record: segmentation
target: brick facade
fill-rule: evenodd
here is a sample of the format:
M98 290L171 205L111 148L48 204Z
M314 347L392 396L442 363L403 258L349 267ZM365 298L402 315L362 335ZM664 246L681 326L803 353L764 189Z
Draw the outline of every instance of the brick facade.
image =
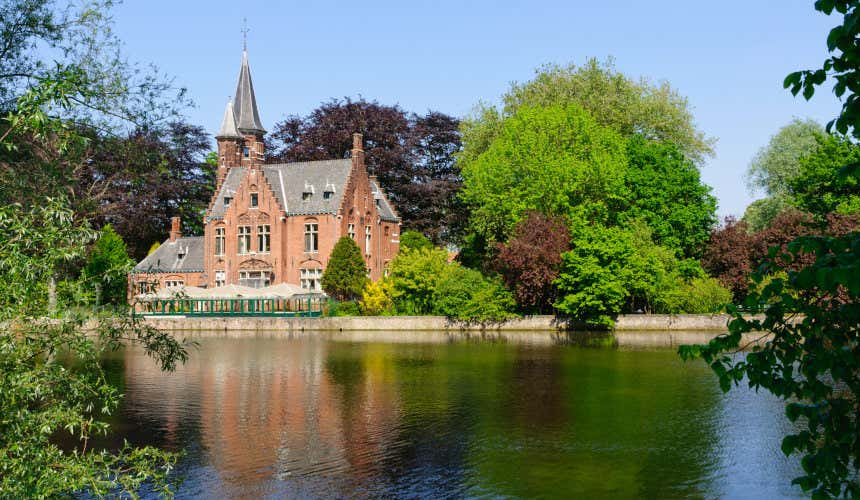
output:
M131 291L137 293L143 281L157 282L161 288L167 283L182 280L185 285L212 287L233 284L252 286L287 283L319 289L319 280L327 265L332 249L339 238L352 233L365 259L369 277L375 281L383 276L387 265L399 250L400 221L375 179L367 174L361 134L354 134L351 159L289 164L265 165L264 133L257 111L246 54L244 54L235 101L228 103L221 129L217 137L218 157L216 188L204 219L204 237L178 238L178 223L165 245L138 265L130 278ZM193 250L182 256L183 243Z

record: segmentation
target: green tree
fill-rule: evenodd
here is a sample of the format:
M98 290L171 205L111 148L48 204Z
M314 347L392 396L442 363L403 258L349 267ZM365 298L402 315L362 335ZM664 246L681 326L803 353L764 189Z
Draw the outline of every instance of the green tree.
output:
M338 240L333 249L327 266L321 280L323 290L328 294L338 300L353 300L360 297L368 282L366 264L360 250L352 238L345 236Z
M410 250L426 248L433 248L433 243L428 238L418 231L410 230L405 230L401 232L400 239L400 247L401 251L406 250Z
M87 283L62 274L70 262L83 258L96 233L87 226L74 222L73 215L62 200L48 200L28 210L16 205L0 207L0 351L0 482L0 498L45 498L66 496L74 494L132 496L145 484L164 495L171 495L173 491L171 472L177 457L150 447L137 448L126 445L118 450L104 451L88 446L91 437L108 432L107 417L119 407L121 395L107 380L101 365L101 355L127 342L138 343L167 370L187 358L186 345L178 342L170 335L138 323L128 315L121 315L99 323L95 336L82 330L82 319L64 315L60 318L47 319L51 312L49 285L55 278L62 278L69 286L88 287ZM69 436L76 441L75 451L65 450L57 446L54 436Z
M171 471L177 456L151 448L137 448L127 445L118 450L99 450L88 446L92 436L108 432L107 417L118 408L121 394L108 383L101 365L102 354L125 343L138 343L167 370L188 357L186 345L123 314L98 322L95 334L83 331L83 320L66 311L61 317L48 319L53 314L52 285L59 280L78 297L90 286L74 274L95 236L88 223L75 217L65 184L59 182L72 165L85 165L89 140L85 130L152 118L164 109L158 102L165 87L152 78L153 72L131 74L109 30L108 3L88 2L66 6L47 0L0 1L0 113L0 166L16 165L15 175L29 181L25 188L32 190L32 204L0 202L0 388L0 498L48 498L66 496L136 496L144 484L165 496L173 492ZM75 440L74 451L60 449L53 438L66 435ZM53 53L57 56L48 65L37 57ZM63 185L61 191L45 188ZM11 181L4 175L0 183Z
M628 142L627 150L629 166L626 171L626 184L629 191L629 206L624 211L622 221L644 220L652 230L655 243L672 249L681 257L698 257L716 223L716 199L711 193L711 188L703 184L697 167L682 155L679 149L673 144L650 141L639 135L634 135Z
M818 123L811 119L801 120L796 118L784 126L774 135L770 139L767 145L760 149L748 166L747 175L747 185L752 190L760 190L771 196L786 193L789 189L790 181L800 173L800 161L802 157L815 151L818 146L818 137L824 133L824 128Z
M844 136L828 135L819 138L819 147L812 153L801 160L800 172L790 181L790 192L799 208L822 218L828 214L834 212L846 215L860 212L860 184L856 176L840 175L840 171L850 166L860 163L860 147Z
M818 139L824 132L824 127L809 118L805 120L795 119L790 123L782 127L769 141L765 147L761 148L748 166L747 175L747 185L750 191L763 191L766 197L751 204L743 217L752 231L759 231L768 226L777 214L794 205L794 201L790 194L790 184L800 174L802 158L814 152L818 147Z
M764 230L773 224L774 221L780 214L793 209L794 205L794 201L792 197L784 192L776 195L767 196L754 201L747 206L742 219L750 232L755 233Z
M515 225L530 211L538 211L549 216L564 216L570 220L607 222L626 201L628 194L624 181L626 166L625 142L617 133L600 125L583 109L577 105L544 107L523 107L503 122L499 135L484 153L463 167L464 186L462 196L471 209L470 229L489 242L506 242Z
M764 319L746 318L733 306L728 310L735 316L729 324L729 334L717 337L706 346L682 346L679 351L685 359L700 357L710 364L725 391L745 380L752 388L762 388L787 401L786 414L791 421L803 421L798 432L787 435L781 443L785 455L802 454L803 474L792 481L817 499L835 496L860 497L860 484L857 479L860 466L860 413L857 406L860 399L860 348L860 232L855 231L839 237L803 236L788 244L785 250L773 248L765 264L752 277L759 286L746 298L745 305L755 311L764 303ZM832 29L827 38L828 49L833 55L826 59L821 69L800 71L788 75L783 84L795 95L801 91L808 100L829 75L835 79L834 94L844 98L842 112L828 124L828 129L860 138L860 100L856 94L860 84L860 55L855 47L860 31L860 3L856 0L820 0L815 2L815 9L829 15L835 10L842 15L841 23ZM764 332L763 344L754 346L745 357L734 356L743 342L743 333ZM860 164L854 162L838 170L840 182L856 182L860 176Z
M126 246L122 239L113 229L110 225L106 225L101 231L98 239L91 249L87 264L84 268L83 274L87 282L100 290L100 298L101 304L124 304L127 300L127 274L133 265L133 261L129 258Z
M522 84L515 84L503 97L504 107L500 110L491 106L479 105L474 114L462 122L464 149L459 158L464 167L479 157L500 133L502 123L524 107L541 107L578 105L591 114L600 125L608 127L626 137L639 134L651 140L673 144L689 159L698 165L707 157L713 155L713 141L696 128L688 101L666 82L654 84L645 79L636 81L618 72L610 58L604 64L591 57L581 68L572 64L567 66L548 65L538 69L533 80Z

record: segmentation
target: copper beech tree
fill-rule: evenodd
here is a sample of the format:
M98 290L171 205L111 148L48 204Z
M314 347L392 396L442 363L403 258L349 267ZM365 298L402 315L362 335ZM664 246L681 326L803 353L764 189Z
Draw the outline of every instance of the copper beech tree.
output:
M454 162L454 155L461 147L458 119L432 110L425 115L409 113L397 106L384 105L374 101L345 99L326 102L306 116L291 116L277 124L267 139L271 147L269 160L289 162L321 160L346 157L352 148L352 133L359 132L364 136L367 167L371 175L376 175L402 218L404 228L419 231L436 243L452 242L460 231L460 223L465 220L464 208L456 196L462 184L459 171Z
M510 240L505 244L499 244L493 266L501 275L507 287L511 290L518 305L524 310L541 313L552 313L552 305L556 298L556 291L553 282L558 276L563 253L570 249L570 233L563 218L549 217L532 210L516 227Z

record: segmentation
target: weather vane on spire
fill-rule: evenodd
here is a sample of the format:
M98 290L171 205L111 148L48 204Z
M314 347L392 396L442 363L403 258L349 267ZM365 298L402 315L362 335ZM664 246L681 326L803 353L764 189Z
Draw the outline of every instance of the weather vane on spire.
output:
M249 32L249 28L247 26L247 18L243 18L243 27L240 31L243 35L243 50L247 50L247 33Z

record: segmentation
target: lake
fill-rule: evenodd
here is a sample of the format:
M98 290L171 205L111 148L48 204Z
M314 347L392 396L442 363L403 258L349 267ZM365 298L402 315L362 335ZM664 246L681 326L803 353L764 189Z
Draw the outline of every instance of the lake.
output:
M742 387L723 395L712 372L701 362L681 362L674 350L467 341L440 343L341 341L334 337L270 338L202 338L189 363L165 374L137 348L118 352L105 360L111 378L127 394L115 421L115 438L187 452L177 468L184 478L178 497L435 497L516 497L665 498L688 497L764 498L801 496L789 481L800 473L797 458L787 459L779 450L781 436L790 429L780 400Z

